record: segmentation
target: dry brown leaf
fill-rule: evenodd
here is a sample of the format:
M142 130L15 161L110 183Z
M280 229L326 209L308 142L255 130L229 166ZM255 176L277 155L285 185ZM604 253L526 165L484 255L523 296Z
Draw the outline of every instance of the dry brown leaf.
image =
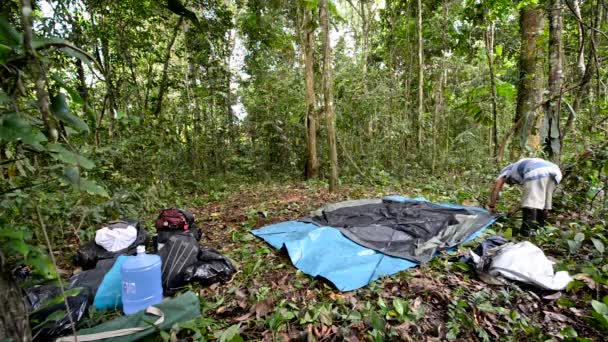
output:
M254 312L251 311L243 315L233 319L236 321L240 321L238 322L245 321L246 321L250 319Z
M394 328L396 331L400 338L404 340L407 340L410 334L409 331L412 324L411 322L407 321Z
M334 301L338 300L339 299L344 299L344 296L342 294L335 292L333 292L329 294L329 298Z
M418 310L420 307L422 303L422 298L420 297L416 297L416 298L412 304L411 308L414 312Z
M584 317L585 315L583 311L579 309L572 307L568 309L576 315L576 316L580 317Z
M564 315L554 312L547 311L543 311L543 312L545 315L545 320L548 321L554 321L567 322L571 322L571 320L567 317Z
M591 289L596 289L597 285L595 281L588 275L583 273L580 273L573 276L574 279L582 281Z
M240 298L247 298L247 296L242 290L238 289L235 291L235 295Z
M496 331L494 328L493 324L486 319L488 318L484 318L484 322L486 323L486 328L494 337L498 339L500 336Z
M257 318L259 319L265 317L271 310L272 302L269 300L264 300L255 304L252 309L255 313Z
M543 297L543 299L550 300L554 300L558 299L562 297L562 293L560 292L556 292L556 293L549 295Z

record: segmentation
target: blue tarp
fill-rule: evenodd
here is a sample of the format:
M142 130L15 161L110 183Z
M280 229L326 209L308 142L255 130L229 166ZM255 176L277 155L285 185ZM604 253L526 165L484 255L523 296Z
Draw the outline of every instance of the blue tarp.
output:
M285 246L293 265L306 274L325 278L334 284L340 291L348 291L358 289L383 276L388 276L418 265L418 263L408 260L389 256L357 244L344 236L338 229L331 227L320 227L314 224L295 221L289 221L271 225L251 231L255 236L260 237L275 248L280 249ZM384 197L384 200L396 201L425 200L420 198L410 199L400 196ZM492 221L469 237L467 241L472 240L496 220ZM452 208L464 208L485 211L484 209L447 204L440 204Z

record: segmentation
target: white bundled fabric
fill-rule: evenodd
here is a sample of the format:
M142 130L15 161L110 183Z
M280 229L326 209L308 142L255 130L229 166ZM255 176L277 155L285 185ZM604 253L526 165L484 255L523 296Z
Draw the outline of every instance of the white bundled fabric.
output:
M517 244L507 244L496 248L496 254L493 255L487 272L494 277L501 276L505 278L530 284L544 289L557 291L565 289L569 282L573 280L566 271L553 272L553 262L546 258L542 250L530 242L525 241ZM478 255L473 255L473 259L477 264L480 260Z
M133 225L119 226L118 224L113 227L103 227L96 232L95 241L98 245L110 252L117 252L130 246L137 239L137 230Z

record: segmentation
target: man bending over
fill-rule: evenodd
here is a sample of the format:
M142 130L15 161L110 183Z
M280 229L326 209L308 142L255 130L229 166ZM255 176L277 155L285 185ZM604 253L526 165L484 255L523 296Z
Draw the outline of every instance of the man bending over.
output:
M522 208L522 220L521 235L530 236L530 230L540 227L544 227L547 211L552 208L552 196L557 184L561 181L562 173L557 165L548 161L538 158L525 158L509 165L501 171L493 187L488 207L492 213L496 213L496 204L499 198L499 194L504 184L504 183L523 185Z

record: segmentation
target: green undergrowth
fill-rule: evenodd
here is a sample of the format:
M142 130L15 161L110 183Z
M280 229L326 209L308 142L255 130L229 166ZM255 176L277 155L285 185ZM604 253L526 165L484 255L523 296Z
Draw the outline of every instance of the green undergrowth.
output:
M557 204L548 226L530 239L556 261L556 270L566 270L577 279L562 293L543 292L518 284L491 286L481 282L473 270L457 260L486 236L496 233L515 241L523 241L516 232L520 223L516 210L520 194L518 188L508 188L503 194L500 211L516 213L502 219L477 240L463 244L457 250L443 253L428 264L380 279L359 290L341 293L324 280L309 277L295 268L284 251L278 251L250 234L249 230L269 224L302 217L326 203L394 194L425 198L431 201L479 206L484 205L493 178L485 176L472 183L463 177L407 181L382 178L356 185L342 183L338 193L328 194L324 181L302 182L290 181L224 185L204 191L187 192L152 186L136 194L115 192L111 199L94 206L69 193L60 198L45 198L41 193L38 206L32 205L32 226L37 222L64 222L59 228L48 223L60 265L67 277L72 271L69 258L79 244L92 238L98 222L124 215L140 218L150 230L159 208L175 205L192 209L205 233L202 243L216 249L233 260L239 271L231 282L203 288L195 284L183 290L194 290L201 298L202 318L176 324L171 330L159 332L152 340L173 341L182 338L199 341L284 340L364 340L373 341L396 340L546 340L599 340L608 330L608 265L604 257L606 224L588 212L576 212L557 194ZM117 312L92 310L82 323L82 327L92 326L117 316ZM40 243L29 253L44 255L44 245ZM30 238L36 240L41 229L36 229ZM49 265L47 278L51 278L54 270ZM65 212L66 203L70 203L70 210ZM2 235L3 239L19 237Z
M462 245L458 250L444 253L426 265L383 278L362 289L343 293L336 290L327 281L311 278L294 268L285 252L275 250L249 233L251 229L272 223L301 217L328 202L393 194L422 197L439 202L481 205L487 191L486 187L464 187L456 182L441 186L440 181L429 181L422 188L416 183L389 184L385 186L373 185L343 186L338 194L327 194L323 182L243 185L218 200L209 200L205 205L193 208L207 233L203 243L212 246L234 260L240 271L230 283L213 285L207 288L189 287L200 295L203 318L178 324L170 331L161 333L157 338L166 341L182 338L228 341L253 340L335 340L354 339L374 341L439 339L444 340L530 340L537 341L556 340L599 340L607 332L608 304L606 285L608 266L604 259L605 223L556 211L550 225L530 240L556 260L556 270L568 270L576 279L561 293L540 291L518 284L491 286L482 282L468 265L457 261L484 237ZM517 234L519 219L515 215L500 221L483 235L501 234L514 241L523 241ZM518 191L510 188L504 196L502 211L516 207Z

